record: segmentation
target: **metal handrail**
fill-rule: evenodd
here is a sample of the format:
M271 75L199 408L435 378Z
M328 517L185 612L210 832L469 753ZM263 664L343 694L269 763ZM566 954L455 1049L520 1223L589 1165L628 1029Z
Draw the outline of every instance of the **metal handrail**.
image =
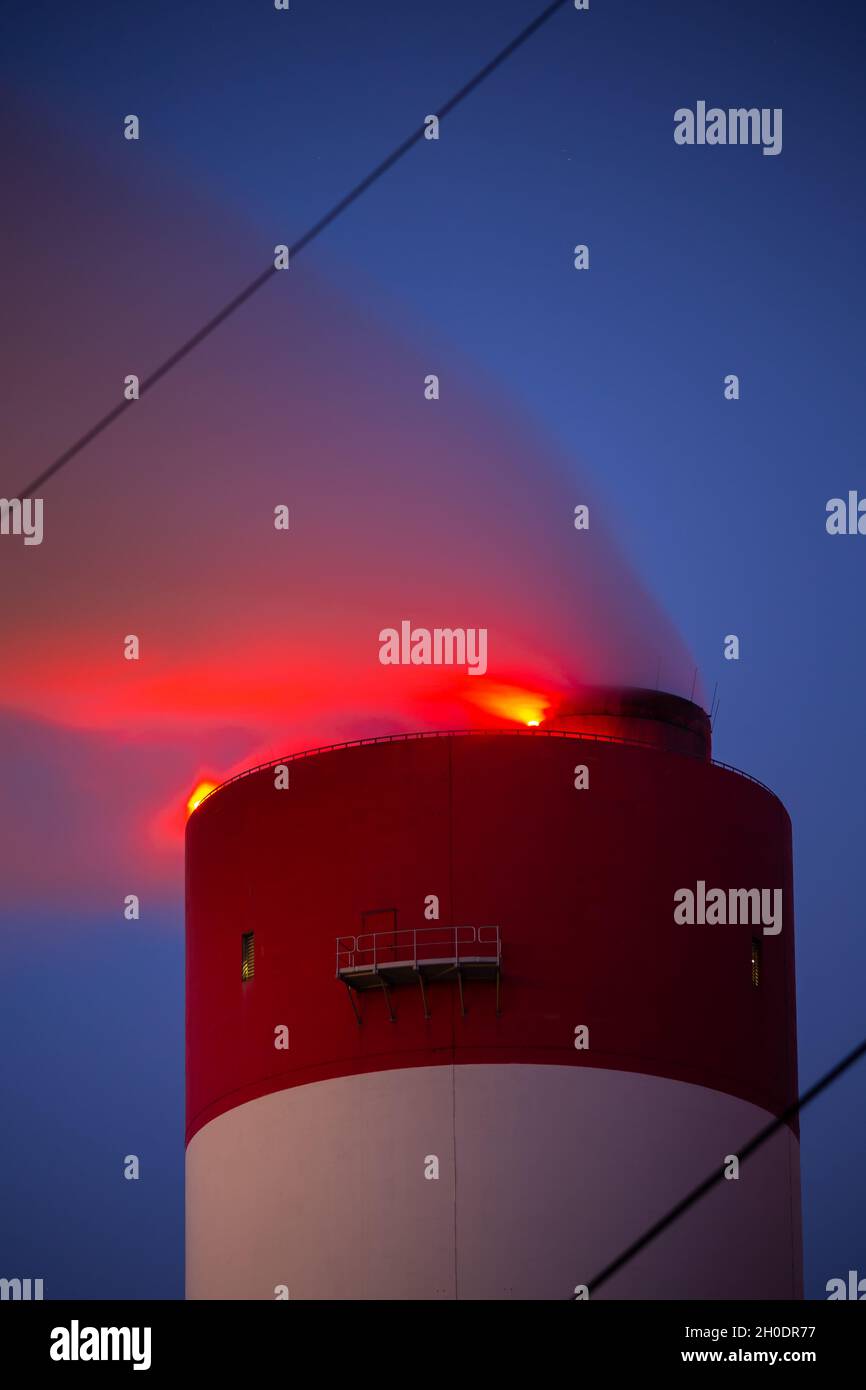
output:
M453 947L447 958L459 962L467 953L460 947L477 946L478 953L486 957L486 948L495 948L489 955L490 962L501 962L501 943L498 925L477 927L469 926L407 928L336 937L336 973L338 978L342 970L368 968L375 973L382 964L389 965L411 961L416 970L420 962L437 958L429 955L429 951L438 947ZM399 938L407 939L405 950ZM423 949L419 958L419 943Z
M277 757L251 767L233 775L211 789L198 803L197 810L211 797L238 781L283 764L349 748L436 738L480 736L537 738L542 737L568 739L643 748L654 752L670 752L655 743L608 734L537 728L516 729L512 728L468 729L436 730L373 736L324 745ZM780 801L778 795L769 787L751 774L723 761L704 758L697 754L679 753L674 756L681 756L731 772L755 784Z

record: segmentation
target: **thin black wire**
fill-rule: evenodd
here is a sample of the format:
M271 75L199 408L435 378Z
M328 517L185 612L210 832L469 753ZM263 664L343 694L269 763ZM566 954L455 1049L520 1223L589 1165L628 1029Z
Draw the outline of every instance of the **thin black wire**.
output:
M289 248L289 262L317 237L401 159L423 138L427 123L419 127ZM250 283L168 358L139 384L139 398L150 389L266 284L277 271L273 263ZM513 54L568 1L554 0L543 11L435 113L440 121L453 110ZM67 449L18 495L22 499L30 496L122 415L136 401L124 399Z
M591 1295L660 1235L725 1177L726 1166L722 1165L695 1188L683 1199L608 1265L585 1286ZM808 1104L837 1079L866 1053L866 1038L773 1121L760 1131L736 1154L741 1164L782 1128ZM569 1301L580 1301L573 1294Z

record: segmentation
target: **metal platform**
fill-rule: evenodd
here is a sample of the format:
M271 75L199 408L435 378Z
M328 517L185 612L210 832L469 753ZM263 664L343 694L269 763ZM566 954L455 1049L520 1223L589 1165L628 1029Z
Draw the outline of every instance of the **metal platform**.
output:
M492 981L496 987L496 1015L500 1014L501 994L501 944L498 926L433 927L397 929L395 910L386 909L361 915L393 915L394 925L387 930L337 938L337 959L336 978L345 984L357 1023L362 1021L354 996L374 990L383 991L391 1021L396 1021L391 994L392 990L410 985L420 988L425 1020L431 1018L427 985L457 980L462 1015L466 1014L463 981Z

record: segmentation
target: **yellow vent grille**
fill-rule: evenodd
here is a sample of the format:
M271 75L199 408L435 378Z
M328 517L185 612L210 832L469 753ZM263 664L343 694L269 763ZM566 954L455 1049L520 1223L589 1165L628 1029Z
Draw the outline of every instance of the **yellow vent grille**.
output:
M250 932L242 935L242 980L245 981L251 980L254 976L255 961L254 946L254 933Z
M756 938L752 938L751 961L751 975L752 985L757 988L760 984L761 968L761 942Z

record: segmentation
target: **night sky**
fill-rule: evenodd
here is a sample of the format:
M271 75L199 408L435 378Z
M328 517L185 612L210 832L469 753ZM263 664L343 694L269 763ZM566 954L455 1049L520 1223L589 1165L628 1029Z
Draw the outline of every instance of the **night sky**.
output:
M373 733L511 721L583 680L649 684L719 702L714 753L772 786L794 821L801 1090L862 1038L866 883L863 722L865 537L827 535L826 502L866 488L863 460L863 7L850 3L592 0L589 13L562 10L303 254L45 487L45 542L38 548L0 537L0 925L0 1042L4 1115L0 1275L44 1278L46 1297L183 1297L183 816L191 788L278 753ZM146 375L419 125L541 10L540 0L408 5L397 0L212 3L148 3L9 6L0 43L4 298L1 494L11 498L120 399L126 373ZM823 1298L827 1279L866 1269L866 1063L802 1116L806 1296ZM407 617L428 625L487 625L491 656L484 692L458 673L389 671L377 663L377 633ZM783 149L676 146L673 111L697 104L783 108ZM271 518L276 503L291 507L291 531L276 534ZM572 512L591 505L591 531L576 538ZM141 662L121 658L126 633L141 636ZM123 920L125 894L141 895L141 921ZM141 1181L123 1180L123 1156L140 1155ZM440 375L441 400L423 400L426 374ZM574 271L575 244L590 246L590 271ZM140 116L141 140L123 140L126 114ZM740 636L740 661L722 659L728 633ZM724 400L727 374L740 376L740 400Z

